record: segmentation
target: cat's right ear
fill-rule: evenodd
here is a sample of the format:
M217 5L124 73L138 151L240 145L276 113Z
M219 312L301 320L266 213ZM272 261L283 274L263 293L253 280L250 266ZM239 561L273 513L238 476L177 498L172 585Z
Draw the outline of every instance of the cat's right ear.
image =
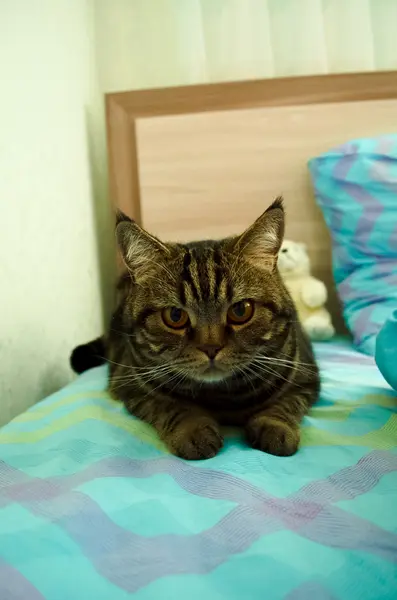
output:
M276 268L278 254L284 237L284 229L285 217L282 197L278 197L266 211L241 235L234 240L234 253L238 253L250 262L256 264L258 268L272 271Z
M151 265L155 265L160 260L166 258L170 252L169 248L154 236L150 234L135 222L123 213L119 211L117 214L116 225L116 237L121 253L124 262L127 268L132 274L135 280L143 279L151 269Z

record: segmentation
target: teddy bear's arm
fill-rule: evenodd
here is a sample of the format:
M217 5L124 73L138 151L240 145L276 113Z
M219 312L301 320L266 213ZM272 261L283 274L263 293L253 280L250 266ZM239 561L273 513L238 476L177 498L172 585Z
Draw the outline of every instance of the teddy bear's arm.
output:
M305 283L301 291L301 297L303 302L307 307L312 308L318 308L322 306L326 303L327 299L327 291L326 287L323 282L314 278L309 278Z

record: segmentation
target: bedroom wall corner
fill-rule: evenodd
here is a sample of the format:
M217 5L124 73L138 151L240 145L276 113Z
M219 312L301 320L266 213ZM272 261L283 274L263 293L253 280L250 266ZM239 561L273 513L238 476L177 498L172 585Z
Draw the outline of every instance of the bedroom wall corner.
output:
M41 0L40 6L27 0L2 0L1 5L0 32L0 71L2 75L2 91L0 97L0 201L1 207L0 232L0 423L4 423L42 398L67 383L73 377L67 361L74 344L90 339L102 330L102 311L99 288L99 272L86 134L85 109L89 92L87 82L90 78L89 44L90 6L86 0Z

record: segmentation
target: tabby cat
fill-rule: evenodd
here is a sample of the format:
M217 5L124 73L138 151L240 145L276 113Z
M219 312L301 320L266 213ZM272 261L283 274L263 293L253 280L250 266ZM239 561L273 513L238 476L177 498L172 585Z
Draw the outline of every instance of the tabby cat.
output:
M130 413L154 426L160 437L174 454L186 459L203 459L213 457L223 446L220 424L243 426L248 443L254 448L279 456L288 456L297 452L300 436L300 422L319 394L319 375L310 344L299 323L293 303L278 274L277 257L284 234L284 212L282 199L278 198L255 223L241 235L218 241L203 241L184 244L163 243L124 215L119 215L116 233L127 270L119 284L120 298L106 338L77 348L72 355L72 366L78 371L98 364L105 355L110 367L110 393L123 402Z

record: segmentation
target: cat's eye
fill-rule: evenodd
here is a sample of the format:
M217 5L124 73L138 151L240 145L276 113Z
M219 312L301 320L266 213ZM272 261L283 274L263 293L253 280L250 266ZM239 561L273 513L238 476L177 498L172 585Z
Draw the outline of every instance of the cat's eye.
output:
M162 318L164 323L168 328L175 329L181 329L186 327L189 322L189 318L187 312L180 308L176 307L169 307L162 310Z
M249 300L243 300L232 305L229 309L227 315L228 322L233 325L241 325L247 323L252 317L254 313L254 303Z

